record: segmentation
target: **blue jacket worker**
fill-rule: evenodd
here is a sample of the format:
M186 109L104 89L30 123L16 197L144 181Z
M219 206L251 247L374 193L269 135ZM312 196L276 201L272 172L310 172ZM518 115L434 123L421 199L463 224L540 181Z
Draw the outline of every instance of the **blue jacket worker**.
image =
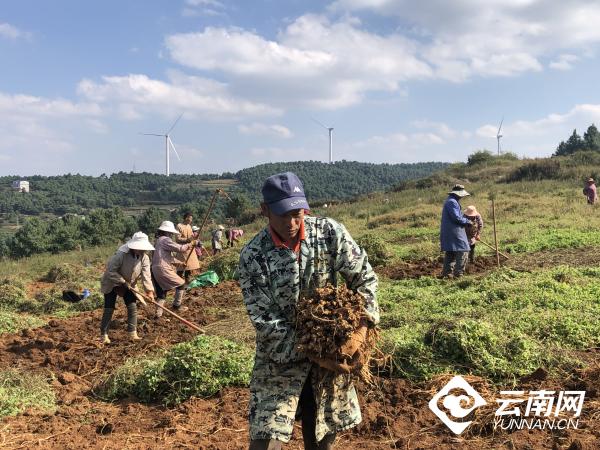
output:
M471 221L463 215L459 201L462 198L470 195L464 188L464 186L456 184L449 193L447 200L444 202L442 213L440 234L441 250L445 252L442 277L448 277L452 271L455 278L462 276L465 268L470 248L469 241L466 234L465 227L471 225Z

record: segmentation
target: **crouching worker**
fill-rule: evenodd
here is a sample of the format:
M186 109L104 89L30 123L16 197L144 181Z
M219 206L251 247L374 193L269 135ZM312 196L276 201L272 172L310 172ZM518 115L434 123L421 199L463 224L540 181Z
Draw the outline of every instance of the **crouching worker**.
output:
M172 253L178 254L185 259L190 251L194 251L195 241L182 245L173 241L173 237L180 234L171 221L163 221L157 230L157 239L155 243L155 249L152 261L152 276L157 295L158 302L162 307L165 303L167 292L173 289L183 289L185 282L183 278L179 276L176 270L175 265L177 261ZM181 296L176 297L173 306L176 310L181 308ZM156 318L160 318L163 313L163 308L158 308L156 314Z
M131 289L140 277L142 281L145 292L150 298L154 298L154 290L151 279L150 260L146 252L154 249L148 239L147 235L142 232L136 232L130 240L119 248L117 252L110 258L101 280L101 291L104 295L104 309L100 327L101 335L101 341L106 344L110 343L108 331L115 307L117 296L123 297L127 310L127 329L131 340L139 340L137 333L137 312L136 295Z
M375 296L377 278L368 261L366 253L356 244L344 226L329 218L306 216L304 211L309 209L301 181L291 171L269 177L263 187L262 213L268 220L268 225L245 246L240 255L239 280L245 305L256 332L256 356L250 387L249 421L250 425L250 450L277 450L290 440L296 416L302 420L302 431L305 449L331 449L337 433L355 426L361 422L361 414L355 389L350 378L344 375L351 368L332 360L310 360L296 350L296 305L300 297L328 284L335 285L338 274L342 276L350 289L358 291L364 298L364 322L351 339L356 344L345 350L350 357L357 352L367 328L375 325L379 320L379 311Z

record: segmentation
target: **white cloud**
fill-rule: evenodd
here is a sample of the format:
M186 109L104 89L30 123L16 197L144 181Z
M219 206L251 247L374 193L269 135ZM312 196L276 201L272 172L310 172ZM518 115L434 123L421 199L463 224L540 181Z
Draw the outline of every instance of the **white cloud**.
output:
M0 37L6 38L11 40L24 39L31 39L31 33L23 31L12 25L7 23L0 23Z
M577 62L580 58L576 55L570 54L562 54L555 60L550 62L549 65L550 68L558 70L562 70L564 71L573 69L573 63Z
M30 163L39 163L54 154L72 151L75 147L69 130L61 131L60 127L61 121L67 119L76 122L80 120L84 123L89 120L93 121L104 113L100 107L92 102L74 102L60 98L54 99L22 94L8 94L0 92L0 150L6 154L29 158ZM35 158L30 157L35 153Z
M593 123L600 124L600 104L580 104L575 106L570 110L563 114L554 113L540 119L530 121L520 120L510 123L503 123L502 133L505 138L527 138L543 136L562 136L559 140L566 139L565 133L570 134L576 127L581 135L589 125ZM497 126L488 124L482 126L476 130L476 134L481 137L496 137Z
M381 36L360 29L360 23L353 19L331 22L323 16L305 15L296 19L280 32L277 40L268 40L253 32L235 28L206 28L203 32L178 34L167 37L165 45L173 59L180 64L203 71L217 72L231 81L232 86L255 99L279 105L334 109L360 103L367 92L374 91L401 92L399 84L406 80L428 78L432 72L429 66L415 56L416 48L415 43L399 35Z
M220 16L225 14L224 11L226 7L224 3L217 0L186 0L184 8L182 10L182 15L185 17L210 16Z
M109 130L109 127L103 122L99 120L95 119L88 119L87 118L86 123L91 131L98 134L107 134Z
M76 103L63 99L50 99L46 98L20 94L6 94L0 92L0 114L15 115L58 117L82 115L87 115L96 116L102 114L102 109L95 103L91 102Z
M391 149L389 148L408 148L413 149L425 145L437 145L444 144L445 140L440 136L431 132L425 133L411 133L407 134L403 133L394 133L386 135L380 135L374 136L354 144L355 147L364 148L371 148L373 147Z
M405 0L337 0L330 7L330 11L345 13L368 11L399 19L406 29L420 30L414 37L423 43L422 56L434 66L436 76L459 82L475 76L512 76L524 72L542 70L541 58L554 57L568 49L585 55L589 46L600 42L600 27L596 26L600 18L600 4L592 0L574 0L567 2L556 0L490 0L483 2L472 0L432 0L420 2ZM568 61L558 59L553 65L560 69L570 68Z
M140 118L143 112L149 111L163 113L171 116L182 111L186 111L186 117L223 118L231 119L246 117L276 115L281 114L279 110L268 105L236 98L229 93L227 85L210 79L183 75L177 72L170 72L169 77L169 82L153 79L143 74L132 74L125 76L108 76L102 77L102 82L97 82L87 79L82 80L78 86L78 93L89 100L102 104L110 104L115 105L122 118L129 120Z
M445 138L452 138L456 137L459 133L451 128L450 126L445 123L440 122L436 122L428 120L416 120L411 122L411 125L416 128L424 130L433 130L437 134Z
M241 134L250 135L263 136L267 136L288 139L293 137L293 133L286 127L281 125L273 124L254 123L246 125L244 124L238 125L238 129Z

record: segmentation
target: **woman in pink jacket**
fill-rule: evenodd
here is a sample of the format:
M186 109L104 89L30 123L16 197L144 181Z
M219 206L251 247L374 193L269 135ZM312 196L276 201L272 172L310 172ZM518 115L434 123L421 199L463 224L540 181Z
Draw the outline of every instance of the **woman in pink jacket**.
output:
M177 262L173 254L176 253L187 254L191 248L195 245L195 240L187 244L179 244L173 241L173 236L180 234L171 221L163 221L157 231L157 239L154 245L155 249L152 261L152 278L154 283L157 296L157 302L162 306L165 302L167 292L175 288L182 288L186 281L177 274L175 265ZM173 309L186 310L187 308L181 306L181 300L179 296L179 300L176 298L173 304ZM156 314L157 318L161 317L163 312L163 308L158 308Z

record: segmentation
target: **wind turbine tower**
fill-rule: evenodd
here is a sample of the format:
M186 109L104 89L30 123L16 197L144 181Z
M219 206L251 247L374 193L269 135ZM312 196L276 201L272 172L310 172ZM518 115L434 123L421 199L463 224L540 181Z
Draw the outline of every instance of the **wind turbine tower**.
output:
M497 150L498 156L500 155L501 151L500 139L503 137L501 133L501 130L504 118L502 118L502 119L499 126L496 137L497 139Z
M334 128L332 127L328 127L324 125L320 122L313 118L312 120L325 129L328 130L329 140L329 163L332 164L333 162L333 157L332 148L333 142L332 135Z
M179 161L181 160L175 147L170 137L171 132L181 118L183 114L183 112L176 120L165 134L141 133L139 134L150 136L156 136L165 138L165 162L166 166L165 173L167 177L170 175L170 150L172 149L177 157Z

